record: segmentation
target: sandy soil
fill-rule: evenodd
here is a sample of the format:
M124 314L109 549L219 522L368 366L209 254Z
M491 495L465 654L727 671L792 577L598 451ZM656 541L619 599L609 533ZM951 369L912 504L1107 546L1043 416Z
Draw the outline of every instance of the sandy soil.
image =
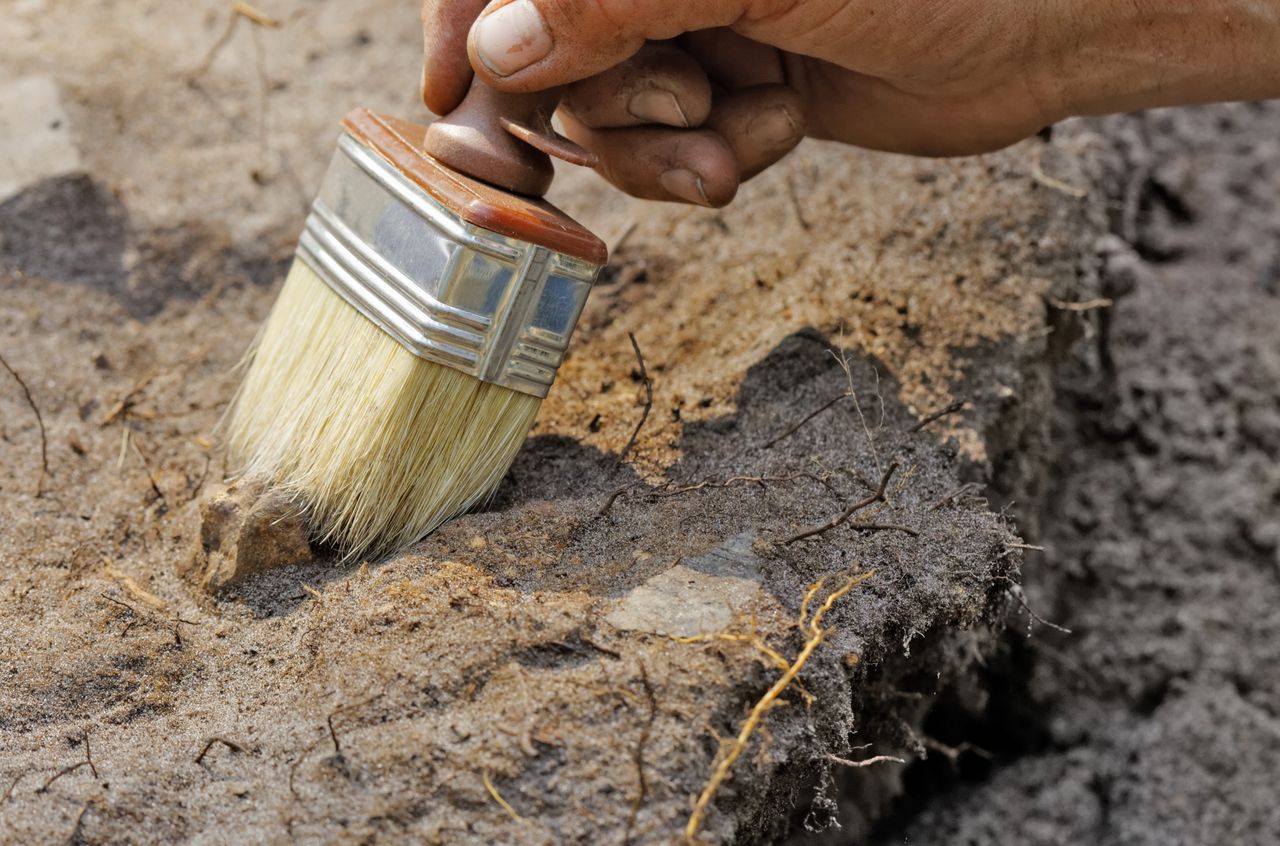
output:
M1254 784L1276 764L1272 618L1276 539L1267 508L1273 462L1275 237L1275 111L1244 108L1078 126L998 155L959 163L920 162L807 144L722 213L633 203L583 173L563 173L555 200L620 246L585 315L573 352L527 446L494 501L393 559L339 567L322 555L211 596L180 574L200 542L198 505L226 475L215 426L235 385L234 365L268 308L342 112L358 103L423 118L411 95L418 49L412 3L275 4L281 28L228 27L223 4L129 3L82 9L22 0L0 24L11 38L0 72L54 78L69 114L85 171L38 182L0 203L0 353L29 388L39 423L15 378L0 372L0 826L6 842L672 842L744 717L782 672L750 633L789 660L807 639L797 622L807 588L876 573L833 607L825 640L720 789L700 833L710 842L771 842L809 827L827 842L1003 842L1012 830L1025 842L1203 842L1212 831L1263 844L1275 823ZM895 461L888 498L863 519L910 529L843 529L788 546L779 541L867 495ZM1049 551L1031 562L1027 604L1076 632L1060 638L1027 618L1017 584L1022 553L1012 519ZM655 396L634 450L616 467L646 395L627 334L638 336ZM1072 308L1136 282L1136 292L1112 311ZM850 769L834 761L878 754L914 762ZM915 421L960 397L965 409L914 432ZM803 416L850 389L855 394L779 441Z

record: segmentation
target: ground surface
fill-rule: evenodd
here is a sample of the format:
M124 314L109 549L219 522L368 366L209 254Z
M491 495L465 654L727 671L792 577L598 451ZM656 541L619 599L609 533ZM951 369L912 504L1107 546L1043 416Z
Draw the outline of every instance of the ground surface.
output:
M997 763L969 767L970 780L956 785L936 769L913 784L930 797L910 805L876 839L881 843L1272 844L1280 841L1274 774L1280 770L1280 337L1280 108L1274 105L1205 108L1107 120L1099 126L1118 144L1112 172L1134 202L1116 206L1115 226L1145 258L1115 281L1135 285L1059 378L1053 471L1042 518L1046 553L1029 555L1025 572L1030 603L1073 634L1037 627L1003 676L1005 703L988 714L985 726L954 719L951 740L974 739L1002 752Z
M229 21L223 4L131 3L80 11L23 0L1 22L0 78L25 77L48 155L0 145L0 185L20 185L0 201L0 353L31 391L0 371L0 829L9 842L381 841L662 843L676 840L742 721L812 634L801 600L867 577L832 606L825 641L763 722L700 822L708 842L763 842L809 827L828 842L978 840L1083 841L1152 827L1131 806L1176 826L1175 805L1202 827L1268 825L1249 786L1274 754L1273 665L1249 638L1264 638L1277 544L1257 481L1237 483L1238 503L1206 488L1214 507L1252 515L1242 553L1216 512L1160 511L1182 534L1214 526L1219 540L1157 532L1107 499L1228 479L1187 459L1143 446L1143 425L1173 429L1198 381L1144 353L1199 362L1175 326L1155 319L1166 296L1142 257L1164 261L1188 323L1229 248L1239 271L1275 294L1276 256L1258 253L1266 208L1271 112L1233 111L1232 184L1203 182L1216 112L1156 147L1131 126L1077 127L991 158L933 164L807 144L722 213L633 203L581 172L562 175L555 199L618 247L530 441L492 503L392 559L341 567L322 557L210 595L179 574L200 542L198 505L226 475L215 426L236 383L232 368L268 309L342 112L358 103L422 118L411 96L418 48L412 4L378 0L338 7L277 3L275 30ZM1251 355L1252 400L1225 381L1210 398L1237 422L1194 431L1265 476L1274 408L1263 336L1223 334L1214 367ZM1078 633L1029 639L1017 584L1021 552L1008 501L1024 532L1048 537L1047 558L1033 562L1029 604ZM860 524L787 545L785 539L871 494L894 463L887 501L859 514ZM1172 761L1189 749L1241 785L1225 800ZM1138 279L1109 331L1076 305ZM1249 562L1232 594L1204 573L1208 557ZM1071 446L1055 467L1049 440L1054 367L1062 374L1056 442ZM1261 333L1269 295L1241 285L1235 294ZM655 393L646 418L642 377L627 334L636 334ZM882 754L923 762L851 768L834 761ZM960 398L965 408L914 432L916 421ZM1083 561L1099 549L1120 550L1099 576ZM1154 605L1184 591L1187 619ZM1049 654L1093 680L1082 693ZM642 416L646 423L624 463L616 458ZM1202 222L1210 252L1186 247ZM983 742L995 759L949 749ZM989 727L1018 725L997 745ZM1113 369L1089 370L1103 348ZM1151 403L1176 389L1183 405ZM797 430L807 414L852 391ZM1208 637L1230 624L1236 641Z

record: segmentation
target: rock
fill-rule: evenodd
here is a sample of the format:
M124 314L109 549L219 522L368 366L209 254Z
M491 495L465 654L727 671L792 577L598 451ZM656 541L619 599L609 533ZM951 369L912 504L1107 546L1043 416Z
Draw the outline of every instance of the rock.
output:
M756 570L757 559L752 550L753 535L745 533L733 537L707 554L676 565L652 577L629 592L604 619L617 629L643 631L675 637L693 637L715 633L730 627L737 615L748 611L762 597Z
M237 483L217 488L201 500L199 507L199 535L191 554L180 566L181 574L198 581L206 590L217 591L270 568L307 563L313 559L306 522L297 504L284 491L264 489L260 483Z
M45 178L83 171L80 155L72 139L70 125L56 83L46 75L22 78L0 85L0 202Z

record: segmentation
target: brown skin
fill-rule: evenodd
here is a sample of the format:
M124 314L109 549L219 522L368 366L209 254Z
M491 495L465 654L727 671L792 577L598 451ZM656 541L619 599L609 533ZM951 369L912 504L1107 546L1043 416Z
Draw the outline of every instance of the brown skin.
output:
M503 91L529 91L570 83L560 113L567 135L598 154L603 176L638 197L724 205L740 183L780 159L806 135L881 150L932 156L966 155L1002 148L1067 117L1200 102L1280 96L1280 0L838 0L423 0L426 57L422 97L432 111L444 114L456 106L474 74Z

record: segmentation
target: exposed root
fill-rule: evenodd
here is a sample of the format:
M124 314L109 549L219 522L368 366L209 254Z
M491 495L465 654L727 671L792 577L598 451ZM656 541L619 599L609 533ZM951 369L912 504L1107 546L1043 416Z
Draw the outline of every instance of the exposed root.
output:
M925 417L908 429L908 433L915 433L920 431L932 423L944 417L962 411L967 401L961 397L944 408Z
M1020 585L1014 585L1010 588L1009 592L1019 603L1023 609L1028 615L1029 619L1028 628L1028 637L1031 633L1031 622L1038 622L1061 633L1069 635L1073 633L1070 629L1046 620L1032 610L1026 601L1024 588Z
M713 634L674 638L679 644L716 642L745 643L751 645L775 668L785 672L789 669L790 663L776 650L771 647L758 632L756 618L752 616L748 632L744 634L728 631L717 632ZM795 686L808 705L813 703L814 698L797 679ZM799 624L803 627L803 616Z
M969 753L990 761L993 757L991 752L970 742L965 742L957 746L950 746L928 736L921 738L922 745L927 749L938 752L946 757L950 763L954 767L962 754Z
M649 739L657 713L656 697L644 663L640 660L639 667L641 684L645 692L648 706L648 714L641 728L641 734L634 751L633 758L636 767L637 793L628 816L624 836L624 844L630 844L635 822L647 796L648 788L645 773L644 751Z
M832 755L827 755L826 758L835 763L845 766L856 768L862 768L881 763L892 763L905 764L906 760L895 756L885 755L877 755L866 759L858 760L851 760Z
M188 75L188 83L194 87L212 65L221 51L229 42L235 31L239 22L242 17L255 25L271 29L280 28L282 22L265 14L242 0L237 0L232 4L225 28L201 61Z
M719 788L729 775L734 764L745 751L753 734L757 731L765 714L778 703L779 697L794 681L828 632L820 626L824 617L839 599L876 574L874 570L851 577L839 588L828 594L805 625L809 604L822 588L823 579L811 587L804 598L801 611L801 627L807 634L807 640L794 660L789 663L786 670L754 706L744 722L737 736L722 754L710 778L698 798L685 829L685 842L693 842L701 826L711 802Z
M855 513L876 503L885 501L887 487L893 475L897 470L899 465L895 462L890 465L881 477L877 490L867 497L850 505L839 515L826 523L800 532L782 541L783 546L789 545L804 539L821 534L838 527L850 519Z
M920 537L920 532L912 528L897 524L877 523L855 523L850 526L854 531L896 531L901 532L913 537Z
M747 484L755 484L764 489L768 483L788 482L803 479L811 480L831 490L830 484L823 478L808 472L802 472L781 476L744 476L732 477L723 481L704 481L678 488L651 491L646 494L651 498L668 498L700 490L726 488L734 485Z
M831 353L838 362L846 377L847 389L847 394L853 401L855 409L878 471L882 465L878 449L861 407L854 384L851 367L846 353L842 348L838 355L834 352Z
M976 483L968 482L953 490L937 500L928 507L927 511L931 512L939 510L964 494L979 487Z
M85 753L84 759L76 763L63 768L50 777L36 792L45 793L52 784L60 778L74 772L82 767L87 766L95 779L100 778L92 758L88 734L85 730L82 734Z
M597 512L597 516L601 517L606 515L620 495L637 486L636 484L630 484L615 489L609 496Z

